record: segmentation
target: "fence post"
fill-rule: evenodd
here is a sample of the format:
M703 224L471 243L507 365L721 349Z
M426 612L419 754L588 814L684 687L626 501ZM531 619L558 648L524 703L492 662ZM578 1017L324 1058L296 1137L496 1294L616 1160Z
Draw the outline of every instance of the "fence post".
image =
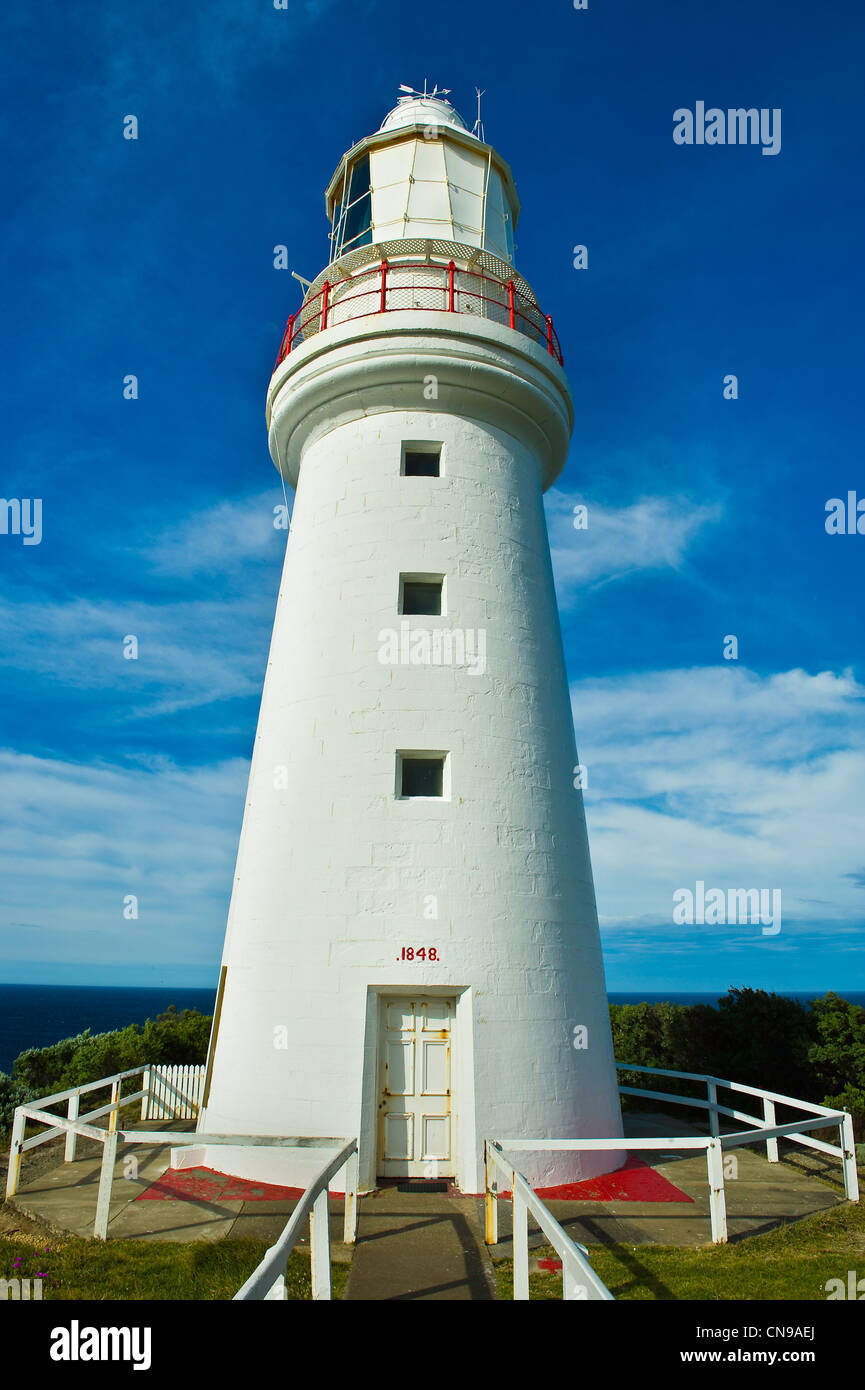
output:
M64 1162L71 1162L75 1159L77 1135L74 1130L68 1130L66 1134L64 1157ZM80 1091L69 1097L67 1107L67 1118L71 1121L77 1120L79 1115Z
M723 1152L719 1139L715 1138L711 1140L707 1148L707 1163L710 1194L710 1210L713 1243L727 1243L726 1211L723 1167Z
M763 1097L763 1119L765 1128L773 1128L776 1124L776 1115L774 1102L767 1097ZM778 1144L777 1136L766 1140L767 1161L776 1163L779 1161Z
M454 284L455 268L455 263L452 259L448 265L448 312L454 312L455 305L454 300L455 288Z
M357 1220L357 1197L359 1156L356 1148L353 1153L349 1155L345 1167L345 1198L343 1243L352 1244L356 1242Z
M313 1300L331 1300L331 1277L330 1244L328 1209L328 1189L326 1185L315 1200L310 1216L310 1233L312 1294Z
M118 1143L118 1133L109 1131L103 1143L103 1154L94 1227L94 1237L106 1241L114 1170Z
M588 1296L588 1288L582 1281L583 1273L573 1256L572 1252L566 1249L563 1255L563 1301L586 1300Z
M547 346L550 355L555 355L553 343L553 336L552 319L550 315L546 315Z
M7 1175L6 1198L9 1199L15 1195L19 1179L26 1120L20 1108L15 1108L11 1136L9 1166Z
M859 1202L859 1188L856 1161L854 1133L852 1116L845 1110L844 1119L839 1125L839 1137L843 1155L842 1159L845 1189L845 1195L850 1202Z
M117 1080L112 1083L111 1094L111 1102L112 1108L109 1118L108 1130L111 1134L116 1130L120 1096L122 1085L122 1080Z
M528 1210L525 1200L517 1190L516 1183L516 1175L512 1173L512 1208L513 1212L512 1227L514 1300L529 1301L528 1258Z
M141 1111L140 1118L142 1122L148 1118L148 1109L150 1101L150 1092L151 1072L149 1068L145 1068L142 1074L142 1088L144 1092L141 1102Z
M717 1109L717 1084L713 1081L709 1080L707 1083L707 1098L711 1108L709 1113L710 1133L713 1137L717 1138L720 1133L719 1115Z
M327 329L328 323L329 295L331 286L329 282L325 281L322 288L321 330Z
M485 1243L489 1245L497 1244L498 1240L497 1203L497 1196L494 1186L496 1180L495 1167L488 1151L488 1144L485 1139L484 1145L485 1203Z
M507 283L508 296L509 318L509 325L511 329L515 329L514 283L512 279Z

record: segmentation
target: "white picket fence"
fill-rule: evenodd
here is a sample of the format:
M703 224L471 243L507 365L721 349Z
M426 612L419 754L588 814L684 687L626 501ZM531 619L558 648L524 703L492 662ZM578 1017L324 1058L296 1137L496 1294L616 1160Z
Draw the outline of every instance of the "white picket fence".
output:
M188 1066L162 1065L151 1068L144 1073L144 1095L142 1099L141 1120L196 1118L200 1107L206 1069L204 1065Z

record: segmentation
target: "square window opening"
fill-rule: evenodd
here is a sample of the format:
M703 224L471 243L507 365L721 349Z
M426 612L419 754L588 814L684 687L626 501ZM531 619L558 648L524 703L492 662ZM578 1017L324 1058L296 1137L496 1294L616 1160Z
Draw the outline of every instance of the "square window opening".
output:
M399 612L404 615L442 616L444 611L443 596L444 578L436 576L423 577L402 575L400 579L400 593Z
M445 777L446 753L397 753L397 795L401 798L432 798L445 799L447 790Z
M442 445L437 443L404 443L402 453L402 464L401 471L403 476L442 477Z

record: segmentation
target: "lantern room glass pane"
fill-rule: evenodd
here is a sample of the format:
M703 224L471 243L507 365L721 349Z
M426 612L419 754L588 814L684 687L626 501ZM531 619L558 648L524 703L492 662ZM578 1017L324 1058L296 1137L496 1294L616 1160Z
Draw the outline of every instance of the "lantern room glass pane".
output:
M334 245L336 255L347 249L368 244L371 240L371 207L369 154L361 157L352 168L344 202L336 214Z

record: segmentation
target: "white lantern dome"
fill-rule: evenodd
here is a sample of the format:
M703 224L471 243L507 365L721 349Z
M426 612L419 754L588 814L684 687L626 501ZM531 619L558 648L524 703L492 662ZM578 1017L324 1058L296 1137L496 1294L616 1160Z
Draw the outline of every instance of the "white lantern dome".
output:
M465 123L452 105L442 97L428 97L412 95L400 99L396 107L389 112L379 130L384 131L417 123L427 126L448 126L468 133Z

